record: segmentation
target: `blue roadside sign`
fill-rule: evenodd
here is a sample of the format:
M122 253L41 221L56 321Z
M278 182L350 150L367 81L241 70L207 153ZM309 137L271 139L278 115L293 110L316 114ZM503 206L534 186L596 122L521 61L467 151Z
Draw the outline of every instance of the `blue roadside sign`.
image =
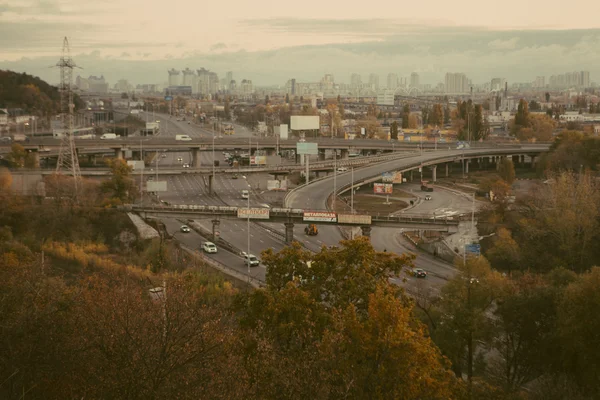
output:
M167 101L171 101L173 99L172 96L165 96L164 100L165 99Z
M465 252L468 253L473 254L477 256L479 256L481 252L481 248L480 244L469 244L465 245Z

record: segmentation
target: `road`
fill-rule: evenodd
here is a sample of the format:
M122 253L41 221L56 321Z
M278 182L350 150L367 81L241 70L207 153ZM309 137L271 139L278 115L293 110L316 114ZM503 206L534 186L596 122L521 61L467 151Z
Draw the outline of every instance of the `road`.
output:
M399 186L404 192L409 192L419 198L417 205L409 209L406 213L411 214L424 214L439 217L449 217L454 215L471 213L473 209L473 199L465 194L458 194L453 191L437 186L434 192L423 192L420 188L420 184L412 183L406 183ZM431 200L424 200L427 195L431 196ZM479 202L475 202L476 209L480 206Z

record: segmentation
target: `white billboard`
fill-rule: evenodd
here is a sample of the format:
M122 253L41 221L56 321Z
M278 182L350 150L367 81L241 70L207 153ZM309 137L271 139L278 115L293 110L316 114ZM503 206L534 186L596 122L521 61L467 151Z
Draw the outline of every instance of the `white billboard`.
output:
M301 154L316 155L318 154L318 144L316 143L308 143L304 142L304 143L299 142L298 144L297 142L296 154L303 155Z
M166 192L167 190L167 181L148 181L147 184L147 191L150 192Z
M304 212L303 217L303 221L312 222L336 222L336 213L332 212Z
M371 223L371 216L369 215L344 214L338 214L338 218L337 222L340 223L355 224L370 225Z
M281 124L279 128L279 131L280 139L285 140L289 139L288 138L288 125L286 124Z
M315 130L320 129L320 116L291 116L291 130Z
M255 219L269 219L270 215L269 214L269 208L238 208L237 213L238 218L248 219L246 218Z
M140 160L137 161L133 160L129 160L131 161L127 161L127 165L131 167L133 171L137 171L144 170L145 165L144 161Z

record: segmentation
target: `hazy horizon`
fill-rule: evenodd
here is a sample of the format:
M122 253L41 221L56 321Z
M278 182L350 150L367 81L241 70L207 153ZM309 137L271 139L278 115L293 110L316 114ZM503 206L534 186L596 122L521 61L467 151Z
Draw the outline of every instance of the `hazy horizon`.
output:
M412 72L419 73L421 82L435 85L443 80L446 72L464 72L475 83L482 83L494 77L504 77L510 82L531 82L539 75L548 76L572 71L589 70L592 82L600 78L600 29L593 13L580 12L590 5L582 0L570 1L568 10L554 9L541 0L525 2L506 0L502 8L489 12L461 0L449 4L439 1L420 4L401 5L390 0L372 0L365 9L357 10L340 1L324 3L313 0L305 0L301 6L287 8L267 0L220 3L204 7L190 0L174 4L151 4L138 0L110 0L102 3L82 4L73 0L5 0L0 6L0 68L30 73L55 84L59 78L57 70L50 68L60 57L63 36L69 37L73 59L84 69L75 71L75 76L104 75L111 86L119 79L126 79L133 84L167 82L167 69L204 68L216 71L221 79L227 71L233 71L235 80L251 79L255 85L283 85L290 77L302 81L317 81L326 73L334 74L336 82L349 82L351 73L360 73L367 82L369 73L379 73L380 85L384 86L389 71L406 78ZM314 14L331 18L313 18Z

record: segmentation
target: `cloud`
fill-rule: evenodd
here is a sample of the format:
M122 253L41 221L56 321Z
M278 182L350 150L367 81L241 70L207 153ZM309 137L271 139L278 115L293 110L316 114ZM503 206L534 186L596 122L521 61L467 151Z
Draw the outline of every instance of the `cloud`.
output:
M492 49L501 50L508 50L515 49L519 41L519 37L514 37L508 40L502 40L498 39L493 41L489 43L489 47Z

